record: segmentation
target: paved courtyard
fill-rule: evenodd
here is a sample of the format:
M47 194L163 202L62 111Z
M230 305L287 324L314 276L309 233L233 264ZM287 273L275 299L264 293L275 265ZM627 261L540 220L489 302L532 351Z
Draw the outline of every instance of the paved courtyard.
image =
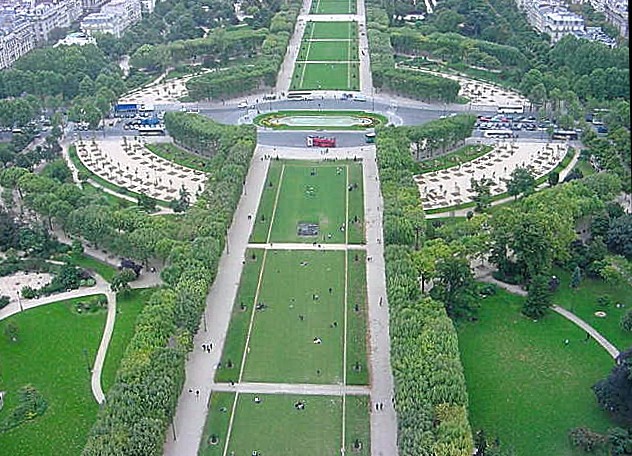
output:
M493 181L491 192L492 196L506 192L506 182L515 168L520 167L528 167L536 179L548 173L558 165L566 155L567 144L503 141L495 144L492 151L472 161L460 164L443 170L416 175L413 179L417 182L425 210L454 206L464 203L471 202L475 194L471 189L471 180L489 179Z
M12 301L17 300L19 292L23 287L28 286L34 289L38 289L50 283L52 279L52 275L47 273L23 272L20 272L3 277L0 277L0 295L8 296Z
M181 188L185 188L189 194L191 201L195 200L198 194L203 190L206 180L205 173L185 167L161 158L147 149L142 138L128 139L124 137L85 141L81 140L75 143L78 156L82 162L91 172L116 185L138 193L142 193L154 198L165 201L177 199Z

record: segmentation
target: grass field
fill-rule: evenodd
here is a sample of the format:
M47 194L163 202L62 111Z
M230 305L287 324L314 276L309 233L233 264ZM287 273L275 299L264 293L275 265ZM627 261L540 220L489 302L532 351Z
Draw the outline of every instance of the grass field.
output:
M250 455L257 450L261 455L292 456L300 455L319 456L328 456L339 454L342 443L342 398L326 396L270 395L257 395L261 401L257 405L252 394L241 394L238 398L227 454ZM213 393L209 406L209 411L200 449L198 454L202 456L223 456L234 397L234 393ZM368 403L367 397L347 397L346 418L346 443L347 454L366 456L370 455L369 426L367 417ZM362 444L362 448L359 452L352 449L353 443L357 438ZM301 400L306 407L299 411L294 405ZM211 436L217 436L217 443L211 444Z
M303 36L303 40L312 39L338 39L342 40L351 39L357 39L358 33L358 29L357 22L324 22L308 21L306 24Z
M102 372L102 386L103 390L106 394L113 383L121 359L134 333L135 322L144 304L155 290L153 287L146 289L134 289L122 294L117 294L117 313L112 338L109 345Z
M313 0L310 12L312 14L356 14L356 2L353 0Z
M364 238L363 216L362 177L361 164L352 162L297 162L273 161L270 167L251 239L252 242L263 243L267 242L344 243L348 236L349 243L361 243ZM314 223L319 224L319 236L298 236L297 229L299 222ZM347 186L357 184L357 188L348 191ZM346 221L347 203L350 224ZM342 225L346 226L345 231L341 230Z
M216 382L238 381L243 352L254 305L264 303L264 310L255 310L243 380L288 383L334 383L342 381L344 322L344 252L304 251L267 251L258 296L257 287L265 252L249 249L222 357L221 369L217 371ZM347 384L368 384L366 345L366 297L364 252L352 252L348 254L349 278L347 301ZM322 340L322 344L313 344L316 337ZM291 283L292 287L278 286Z
M336 61L341 62L354 61L358 61L358 43L356 39L349 41L311 41L302 43L298 54L297 61Z
M593 341L584 342L584 331L553 312L537 323L524 317L519 313L523 298L501 291L483 301L477 322L461 324L458 328L460 350L468 386L470 419L474 432L483 428L488 436L497 436L504 445L515 449L517 455L541 455L572 456L579 455L571 446L568 439L568 429L579 426L587 426L600 432L613 425L604 412L599 409L590 387L610 372L614 362L607 352ZM565 347L564 339L568 339L572 342Z
M355 62L351 63L305 63L297 62L294 72L290 90L359 90L359 63Z
M77 314L72 305L78 300L69 300L35 308L0 322L0 390L7 392L4 407L0 412L0 419L4 419L15 405L16 391L25 384L31 384L41 392L48 404L48 408L42 416L0 435L0 454L14 456L73 455L80 454L88 433L96 417L98 406L91 392L89 368L93 363L105 323L106 312L102 311L92 314ZM10 322L18 327L18 342L10 342L3 331Z

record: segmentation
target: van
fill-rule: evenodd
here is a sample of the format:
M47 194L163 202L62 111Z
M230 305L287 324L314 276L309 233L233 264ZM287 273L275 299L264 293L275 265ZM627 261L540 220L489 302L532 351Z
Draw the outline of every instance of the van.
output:
M367 100L365 96L363 95L355 95L354 98L357 101L362 102L366 102Z
M238 106L239 109L246 109L248 108L248 104L247 101L243 101L239 103Z

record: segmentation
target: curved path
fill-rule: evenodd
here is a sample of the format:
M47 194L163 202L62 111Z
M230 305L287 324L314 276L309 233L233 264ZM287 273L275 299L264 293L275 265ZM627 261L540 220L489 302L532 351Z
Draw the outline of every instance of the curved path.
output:
M587 333L615 359L617 359L620 353L618 349L596 330L586 322L571 312L557 305L552 305L551 309L579 327ZM485 282L494 284L514 294L522 296L528 296L527 292L519 286L505 283L493 278L491 269L487 268L476 268L481 272L476 274L476 279Z

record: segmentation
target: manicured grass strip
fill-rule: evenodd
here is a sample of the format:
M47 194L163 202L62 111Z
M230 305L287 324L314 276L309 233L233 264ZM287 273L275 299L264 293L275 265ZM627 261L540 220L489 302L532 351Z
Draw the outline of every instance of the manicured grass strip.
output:
M251 236L251 242L258 243L266 243L270 225L272 222L272 215L278 187L280 184L280 179L282 166L282 162L278 161L272 161L269 168L268 173L261 198L259 204L258 211Z
M198 453L199 456L222 456L224 450L235 393L217 392L213 392L210 398L207 417Z
M0 391L6 391L4 407L0 412L1 419L16 405L16 393L20 387L30 383L43 395L49 406L43 416L0 435L0 446L2 455L36 455L40 456L75 455L81 453L89 431L97 415L98 406L92 394L90 384L90 368L93 364L103 331L106 315L105 311L88 314L77 314L72 304L90 298L78 298L38 307L13 316L0 322L0 351L2 355L0 367ZM6 325L16 325L18 342L11 342L5 335Z
M126 292L117 294L117 311L115 324L102 371L102 379L101 381L103 390L106 394L114 382L117 370L120 362L129 342L134 334L134 330L137 317L146 302L155 290L155 288L148 288L146 289L133 289Z
M367 396L346 396L346 431L345 446L347 455L367 456L371 456L370 435L370 424L368 416L370 412L370 398Z
M343 40L350 39L358 39L358 29L357 22L330 22L308 21L306 25L303 37L303 41L309 38L314 39L339 39Z
M345 243L345 232L341 229L345 223L346 179L346 162L289 162L286 164L270 238L269 242L297 242L310 243L314 242ZM319 236L299 236L297 231L299 223L315 223L319 225Z
M388 118L380 114L365 111L341 110L307 111L301 110L286 110L280 111L270 112L259 115L252 120L255 125L282 130L310 130L323 128L322 124L316 124L324 118L331 117L353 117L358 123L358 125L342 126L335 125L335 119L331 120L332 124L326 126L327 130L364 130L387 124ZM314 125L287 125L281 124L277 125L275 121L279 119L298 117L315 117ZM369 119L372 123L359 124L361 121Z
M262 401L258 404L254 402L255 394L239 394L227 455L251 455L253 451L258 451L261 455L292 456L300 455L321 456L328 456L340 454L341 440L341 398L324 396L274 395L256 395ZM303 410L298 410L294 405L301 400L305 406Z
M342 1L332 0L314 0L312 3L311 14L356 14L356 3L351 0Z
M124 208L136 205L137 204L131 201L114 195L106 192L102 189L95 186L89 183L84 183L82 186L84 193L91 196L95 196L100 199L100 203L104 205L108 205L114 208Z
M343 346L344 251L302 251L268 250L258 301L265 308L255 311L254 319L244 373L243 381L290 383L337 383L342 381ZM323 343L315 344L314 338L320 338Z
M584 277L576 290L570 289L570 273L557 268L554 272L562 280L559 287L553 298L553 303L565 308L576 314L599 332L609 341L622 351L632 346L632 333L624 331L619 324L621 318L632 306L632 287L628 284L608 284L601 280L595 280ZM610 302L604 306L599 304L599 297L608 297ZM606 312L606 317L596 316L594 312ZM621 304L618 308L616 303Z
M349 208L348 215L348 243L353 244L362 244L365 242L364 227L364 208L363 185L362 167L360 163L353 163L348 166L348 182L352 189L347 191Z
M358 40L350 41L303 41L298 54L297 61L359 61L358 50Z
M146 148L159 157L189 168L205 172L210 171L212 164L212 160L189 152L172 143L150 143L145 145Z
M614 424L598 406L590 387L598 380L608 375L614 363L605 351L593 341L584 342L585 334L581 329L557 314L551 313L542 320L535 322L520 315L520 308L524 299L500 290L496 296L489 297L481 303L478 322L462 323L458 329L460 350L468 386L470 419L474 433L483 428L487 436L498 436L502 444L514 448L517 455L544 455L569 456L576 455L569 442L568 429L579 426L586 426L601 433ZM565 339L571 342L567 345L563 344Z
M241 367L242 355L245 349L245 345L252 307L255 303L254 301L264 250L248 249L246 255L239 288L233 308L230 324L223 350L220 367L217 369L215 381L220 382L238 381L239 374Z
M366 255L364 251L349 251L347 263L348 269L347 326L347 385L365 385L369 383L367 351L368 336L367 331L367 310L366 267L365 263Z
M294 73L291 86L291 90L359 90L359 64L355 62L351 63L303 63L297 62Z
M79 171L87 173L92 180L98 184L119 194L130 196L137 199L140 197L140 194L129 190L127 188L116 185L94 173L90 169L85 166L77 154L75 145L71 145L68 150L69 156L73 164ZM155 201L156 204L164 206L168 206L169 202L148 197L151 200Z

